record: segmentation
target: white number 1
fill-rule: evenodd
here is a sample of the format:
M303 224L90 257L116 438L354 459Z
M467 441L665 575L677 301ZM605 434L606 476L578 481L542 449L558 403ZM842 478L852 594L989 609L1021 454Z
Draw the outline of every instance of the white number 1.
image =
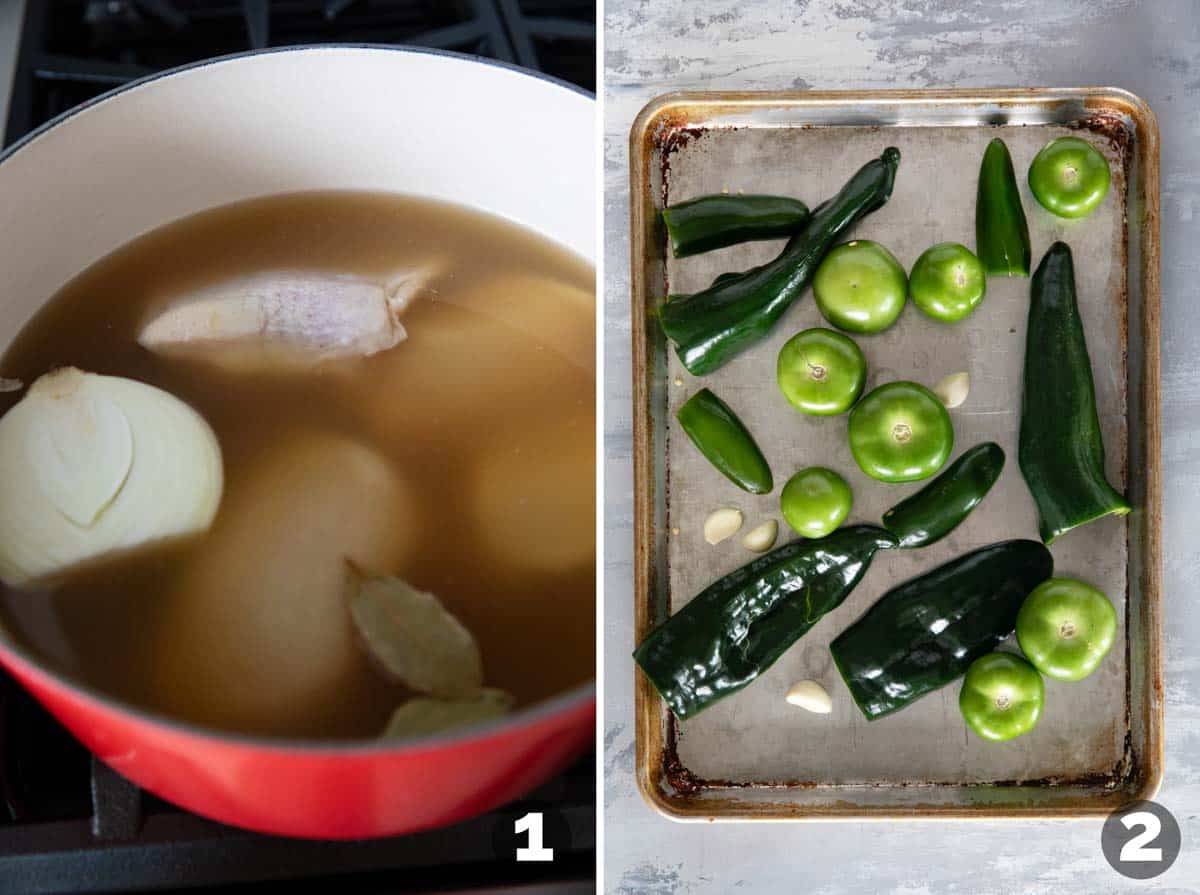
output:
M1122 847L1119 858L1123 862L1162 862L1162 848L1144 848L1146 844L1154 841L1161 831L1161 821L1154 813L1140 811L1131 813L1121 818L1121 823L1128 829L1141 826L1142 832L1134 836Z
M554 850L543 846L543 814L539 812L530 812L516 821L514 830L517 834L528 833L528 847L518 847L516 851L516 858L517 862L546 861L554 861Z

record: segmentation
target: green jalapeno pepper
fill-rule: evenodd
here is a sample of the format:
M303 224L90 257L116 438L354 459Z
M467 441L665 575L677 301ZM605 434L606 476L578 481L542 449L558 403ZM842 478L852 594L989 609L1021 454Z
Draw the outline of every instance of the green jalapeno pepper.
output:
M667 230L674 257L681 258L748 241L791 237L811 216L807 205L798 199L767 195L741 195L717 194L677 203L662 210L661 215Z
M1003 450L994 442L984 442L966 451L930 483L886 512L883 517L883 526L898 538L901 547L908 548L924 547L939 540L960 524L980 502L997 480L1004 466L1005 458Z
M976 214L976 253L988 276L1029 276L1031 261L1031 248L1029 232L1011 159L1007 147L1001 139L995 138L989 143L982 160L978 184Z
M767 462L750 433L728 405L706 388L696 393L678 409L676 416L685 432L700 451L719 471L740 488L755 494L769 493L773 488L773 477Z

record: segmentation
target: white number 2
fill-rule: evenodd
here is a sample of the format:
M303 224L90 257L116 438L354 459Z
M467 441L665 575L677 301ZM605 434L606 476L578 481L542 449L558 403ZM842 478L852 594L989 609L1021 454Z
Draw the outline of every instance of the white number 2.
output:
M543 814L539 812L529 812L515 822L515 830L517 834L528 833L528 847L518 847L516 851L516 861L521 862L546 862L554 860L554 850L543 846Z
M1141 826L1142 832L1134 836L1122 847L1119 858L1123 862L1162 862L1162 848L1146 848L1145 845L1154 841L1161 831L1161 822L1155 814L1143 810L1129 814L1121 818L1121 823L1128 829Z

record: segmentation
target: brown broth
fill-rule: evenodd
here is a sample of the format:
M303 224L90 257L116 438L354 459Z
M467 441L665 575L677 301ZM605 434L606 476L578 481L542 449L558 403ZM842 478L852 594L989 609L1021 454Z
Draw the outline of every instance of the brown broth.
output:
M304 630L304 607L255 590L257 566L280 556L261 542L290 542L299 531L318 544L353 524L343 506L331 514L305 486L286 496L287 526L255 536L235 535L236 556L225 545L249 497L269 473L275 457L324 433L372 448L402 482L396 506L359 502L382 519L396 519L385 552L398 557L395 568L378 569L438 595L475 635L482 649L487 684L511 691L520 705L535 702L590 679L594 671L594 308L592 267L542 237L477 211L416 198L370 193L318 192L256 199L194 215L138 238L86 270L46 303L0 360L0 375L29 381L61 364L148 382L184 399L205 416L221 440L226 478L223 502L212 532L190 544L147 552L72 573L47 592L0 590L5 625L54 667L130 702L189 721L247 733L331 737L372 736L406 694L377 674L359 648L302 704L267 685L279 660L304 674L311 644L283 631ZM136 343L138 328L166 300L225 279L284 268L349 274L379 281L431 259L441 259L441 272L403 317L409 341L369 358L332 361L311 372L233 372L199 360L152 354ZM181 578L217 563L237 571L239 585L216 594L182 596ZM340 616L312 633L323 640L353 641L348 619ZM501 321L489 312L491 301L510 301L520 295ZM339 458L331 457L328 474L339 488ZM0 414L21 396L0 394ZM563 294L585 297L579 305L560 300Z

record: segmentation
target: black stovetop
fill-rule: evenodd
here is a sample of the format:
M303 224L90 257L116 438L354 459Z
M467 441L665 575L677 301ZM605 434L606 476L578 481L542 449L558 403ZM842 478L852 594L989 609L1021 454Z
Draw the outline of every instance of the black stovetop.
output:
M547 73L595 92L595 0L27 0L26 19L18 59L5 137L9 144L45 121L111 88L154 72L211 57L265 47L338 42L396 43L448 49L499 59Z
M595 776L593 755L519 803L454 827L394 839L346 843L318 843L245 833L191 815L138 790L94 759L7 676L0 672L0 893L162 890L188 887L251 888L257 893L292 890L300 879L342 892L508 892L543 895L592 891L595 861ZM593 91L595 86L594 0L53 0L27 0L5 136L6 145L75 105L146 74L205 58L262 47L328 42L413 44L488 56L545 72ZM545 830L560 830L553 864L516 864L507 849L514 820L531 809L547 812Z

